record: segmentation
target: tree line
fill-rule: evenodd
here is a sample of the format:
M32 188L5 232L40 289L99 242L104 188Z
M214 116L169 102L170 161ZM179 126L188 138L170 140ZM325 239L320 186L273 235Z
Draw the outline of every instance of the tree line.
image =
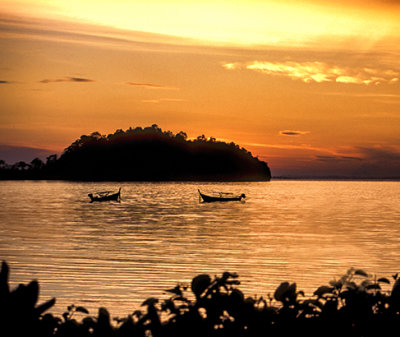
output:
M235 181L270 180L271 174L268 165L237 144L219 141L212 137L208 138L202 135L194 139L189 139L184 131L175 134L170 131L164 131L155 124L149 127L143 127L130 128L126 130L118 129L113 134L103 135L98 132L94 132L89 135L83 135L66 148L59 158L55 155L48 156L45 162L38 158L33 159L30 163L18 162L13 165L7 165L4 161L0 161L0 179L58 179L81 180L142 181L170 181L174 180Z

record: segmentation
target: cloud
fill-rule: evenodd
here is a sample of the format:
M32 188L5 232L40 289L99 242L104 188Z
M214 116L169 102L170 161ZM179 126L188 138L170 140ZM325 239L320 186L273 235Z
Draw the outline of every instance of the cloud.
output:
M400 148L395 146L375 146L373 147L357 147L357 148L360 152L366 159L371 160L378 162L384 162L382 163L391 162L391 163L395 162L400 165Z
M400 147L392 146L377 145L370 147L362 147L360 146L347 149L346 152L352 153L348 156L346 153L326 154L321 154L313 155L317 162L324 166L320 167L320 172L331 172L332 176L336 174L341 176L365 178L391 178L400 177Z
M331 81L331 72L337 75L340 70L336 69L329 70L326 64L322 62L286 62L282 63L278 62L263 62L255 61L245 67L247 69L261 72L268 75L286 76L295 79L299 79L307 83L313 81L318 83Z
M130 82L126 82L127 85L138 87L141 87L149 89L155 89L174 90L178 90L178 88L169 86L162 85L150 83L144 83Z
M156 104L164 102L183 102L188 100L176 98L161 98L159 99L152 99L142 100L143 103L151 103Z
M336 155L316 155L315 158L320 161L329 162L348 161L362 161L363 159L359 157L352 156Z
M281 130L283 131L279 131L279 135L286 136L299 136L311 133L308 131L291 130Z
M315 158L320 161L359 161L371 165L375 165L384 166L388 168L394 166L400 169L400 146L392 146L376 145L371 147L361 146L357 146L348 148L344 151L339 151L336 153L325 155L319 154L315 155Z
M158 51L170 51L171 46L184 49L187 48L198 51L200 48L193 48L197 40L163 34L114 28L108 26L76 22L45 18L37 18L29 16L24 16L20 13L17 15L2 13L0 12L0 29L3 33L1 39L28 39L61 43L70 43L94 46L103 48L104 47L127 50Z
M11 82L4 80L0 80L0 84L7 84L11 83Z
M18 161L22 161L29 162L33 160L34 158L38 157L43 160L48 156L55 152L45 149L28 147L22 146L0 145L0 159L5 160L8 164L12 164Z
M244 68L248 70L257 71L266 75L286 77L296 80L300 80L306 83L314 83L333 82L347 84L363 84L365 85L387 83L394 84L399 82L400 75L400 71L389 69L377 69L362 67L345 67L318 61L304 62L287 61L283 62L255 61L246 64L232 63L226 63L221 66L228 70L234 70Z
M94 80L89 79L85 78L75 77L64 77L66 78L54 79L44 79L39 82L41 83L45 83L45 84L49 83L68 82L74 82L83 83L90 82L94 82Z
M240 69L241 68L241 64L236 62L237 63L223 63L222 65L225 69L230 70Z
M93 82L93 80L84 78L70 77L72 78L69 78L70 81L77 82Z
M367 5L377 5L382 6L380 5L398 6L400 5L400 1L398 0L371 0L367 1L363 0L336 0L334 5L353 6L360 6L364 8ZM320 3L320 0L308 0L308 2L315 3Z
M373 147L359 147L357 148L363 158L362 164L353 172L359 176L369 176L389 178L392 177L400 177L400 148L393 146L375 146Z
M269 162L273 170L274 175L280 175L296 177L334 177L357 178L367 179L380 178L388 179L393 178L400 178L400 146L381 145L367 146L349 146L336 148L332 147L316 147L306 144L295 145L291 144L261 144L247 143L246 146L251 150L252 146L259 148L260 157ZM260 147L265 148L260 151Z
M363 84L361 83L367 84L372 83L366 80L364 82L363 80L355 77L349 76L340 76L336 78L336 82L341 83L348 83Z

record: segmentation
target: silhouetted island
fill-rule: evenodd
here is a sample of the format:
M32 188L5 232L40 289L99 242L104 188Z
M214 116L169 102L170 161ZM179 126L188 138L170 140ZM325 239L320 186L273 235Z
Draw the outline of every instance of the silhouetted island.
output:
M191 140L187 140L187 134L181 131L176 135L169 131L163 131L155 124L150 127L143 127L130 128L125 131L119 129L114 134L102 135L98 132L82 136L68 147L58 159L56 155L48 157L46 164L36 157L30 164L20 162L8 168L3 161L3 168L0 168L0 179L51 179L97 181L267 181L271 179L270 169L266 163L253 156L250 152L234 143L227 143L219 141L212 137L208 139L203 135Z

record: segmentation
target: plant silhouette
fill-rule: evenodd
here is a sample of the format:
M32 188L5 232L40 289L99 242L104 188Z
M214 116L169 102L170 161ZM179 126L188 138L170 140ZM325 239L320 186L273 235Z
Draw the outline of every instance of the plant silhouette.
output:
M99 308L97 315L93 316L83 307L70 305L61 318L46 312L55 302L54 298L40 305L36 304L40 287L35 280L10 291L8 283L8 264L3 262L0 274L0 336L60 336L64 337L109 336L144 336L163 337L169 336L218 337L299 336L386 336L400 329L400 282L397 274L393 276L395 281L391 291L383 291L381 286L391 282L386 278L377 278L360 270L351 268L343 277L317 289L311 298L305 298L303 291L298 291L295 283L284 282L279 285L272 296L262 297L247 297L237 288L240 284L237 274L225 272L220 276L211 277L206 274L201 274L193 278L191 284L179 284L174 288L165 290L172 296L162 302L152 296L142 303L144 310L137 310L125 318L112 320L106 308ZM75 318L78 313L86 315L81 321Z

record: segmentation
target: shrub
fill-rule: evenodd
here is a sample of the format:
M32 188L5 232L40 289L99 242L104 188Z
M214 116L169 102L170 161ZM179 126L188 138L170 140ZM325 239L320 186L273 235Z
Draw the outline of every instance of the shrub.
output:
M383 291L381 285L391 283L387 278L377 278L362 271L352 268L342 277L318 288L311 298L305 298L303 291L298 291L295 283L282 282L275 291L273 297L263 298L246 297L237 287L240 283L237 274L227 272L213 278L205 274L194 277L190 285L180 284L173 288L166 290L172 296L160 303L157 298L150 297L142 303L144 310L138 310L124 318L111 320L109 312L104 308L99 308L97 316L90 316L88 311L83 307L70 305L61 318L45 312L55 304L54 298L38 306L39 284L35 280L26 285L20 285L14 290L10 291L8 281L8 264L3 262L0 274L0 336L41 336L84 337L88 336L105 337L143 336L163 337L167 336L182 337L218 337L293 336L384 336L400 328L400 279L397 274L393 276L394 284L391 291ZM78 312L86 315L81 321L75 320L74 315Z

